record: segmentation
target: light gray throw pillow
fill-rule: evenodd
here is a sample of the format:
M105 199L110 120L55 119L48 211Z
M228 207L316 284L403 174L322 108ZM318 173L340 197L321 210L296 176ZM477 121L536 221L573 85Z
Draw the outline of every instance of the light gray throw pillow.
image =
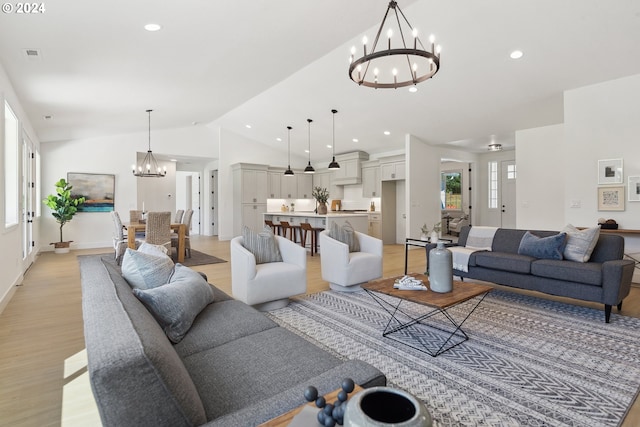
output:
M283 260L278 245L277 241L270 227L266 225L262 232L257 233L248 227L244 225L242 230L243 242L243 246L253 254L256 260L256 264L260 264L274 262L282 262Z
M149 289L166 284L174 269L174 262L166 255L159 255L146 253L127 248L123 258L121 270L123 276L132 288L143 289Z
M349 248L349 252L360 252L360 247L359 242L357 236L353 227L349 221L345 221L345 222L342 226L338 226L336 222L332 222L332 223L329 229L329 237L330 237L343 243L347 244Z
M158 322L163 328L167 336L172 342L177 343L181 341L189 330L198 314L209 304L214 301L214 294L212 288L199 273L178 263L172 276L167 284L151 289L134 289L133 293L147 308L154 316Z
M561 231L567 233L567 242L563 254L564 258L570 260L578 262L587 262L589 259L596 245L599 238L600 231L600 227L589 228L581 230L570 224L569 224Z

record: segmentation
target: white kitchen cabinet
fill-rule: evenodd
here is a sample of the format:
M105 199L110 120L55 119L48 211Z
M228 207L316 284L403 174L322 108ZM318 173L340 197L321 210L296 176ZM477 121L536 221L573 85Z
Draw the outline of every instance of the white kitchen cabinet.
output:
M268 171L268 198L274 199L278 199L282 198L281 195L281 182L283 174L282 172Z
M267 187L268 177L267 166L263 165L242 163L232 165L233 189L233 231L235 236L240 235L243 224L255 230L262 230L262 213L266 212L266 203L268 195Z
M306 173L297 174L298 180L298 199L313 199L311 193L313 190L313 175Z
M398 180L402 180L406 179L405 163L403 160L402 162L382 163L380 167L381 171L381 180L384 181Z
M267 195L267 174L266 170L261 170L243 169L239 172L241 173L240 181L241 180L242 203L266 203Z
M382 239L382 221L380 212L369 212L368 217L368 232L367 234L378 239Z
M362 181L363 197L367 198L374 197L381 197L381 188L380 169L377 165L373 167L362 167Z
M267 210L267 204L243 204L242 209L242 225L245 225L255 231L261 231L264 226L264 214Z
M313 187L326 188L329 192L329 200L338 199L342 199L344 194L343 186L338 186L333 184L333 172L329 170L326 170L321 172L316 172L313 176Z
M296 175L288 176L282 175L281 184L281 198L286 199L297 199L297 180Z
M362 180L361 171L361 162L368 160L369 156L368 153L361 151L355 151L357 152L348 153L336 156L336 161L340 164L340 169L334 170L333 175L333 185L344 185L361 184Z

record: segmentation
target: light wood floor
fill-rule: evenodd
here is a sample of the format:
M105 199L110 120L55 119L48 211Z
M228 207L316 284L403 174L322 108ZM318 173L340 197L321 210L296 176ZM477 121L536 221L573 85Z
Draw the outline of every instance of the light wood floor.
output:
M112 252L108 249L100 250L79 250L65 255L41 254L26 275L25 279L0 317L0 426L96 426L100 424L88 381L84 348L80 280L77 255ZM225 263L193 267L207 274L210 282L231 294L230 262ZM384 276L402 275L404 267L404 247L400 245L384 245ZM219 242L216 238L192 236L194 248L229 261L229 242ZM328 289L328 284L320 278L320 256L308 257L308 293L314 293ZM640 287L633 287L631 294L625 301L622 313L629 316L640 317ZM409 271L424 272L425 256L422 249L410 250ZM636 403L622 426L629 427L640 425L640 403ZM588 306L603 308L598 304L582 303Z

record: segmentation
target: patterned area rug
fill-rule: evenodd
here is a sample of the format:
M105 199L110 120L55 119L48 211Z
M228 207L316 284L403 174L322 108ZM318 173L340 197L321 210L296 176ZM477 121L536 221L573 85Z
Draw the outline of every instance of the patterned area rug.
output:
M285 308L271 312L270 316L278 323L344 359L361 359L377 367L387 376L389 385L407 390L425 402L438 426L615 426L621 423L640 386L640 320L612 313L611 324L605 324L602 311L494 289L484 300L463 326L471 339L434 358L409 346L383 337L381 333L389 320L389 315L364 291L349 294L331 291L296 298ZM439 332L419 326L410 331L404 330L399 338L429 343ZM449 311L456 320L463 318L470 307L463 304ZM407 312L423 313L424 306L406 303ZM438 314L429 320L444 325Z

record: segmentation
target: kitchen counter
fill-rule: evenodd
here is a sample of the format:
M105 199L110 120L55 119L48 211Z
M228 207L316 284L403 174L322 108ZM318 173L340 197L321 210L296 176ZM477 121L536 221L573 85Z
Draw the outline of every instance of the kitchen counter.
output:
M298 225L301 223L309 223L315 228L327 229L334 222L341 226L348 220L355 230L367 234L368 232L368 211L359 212L330 211L326 214L316 214L315 212L296 211L292 212L268 212L263 214L265 220L270 220L277 224L284 220L292 225Z

